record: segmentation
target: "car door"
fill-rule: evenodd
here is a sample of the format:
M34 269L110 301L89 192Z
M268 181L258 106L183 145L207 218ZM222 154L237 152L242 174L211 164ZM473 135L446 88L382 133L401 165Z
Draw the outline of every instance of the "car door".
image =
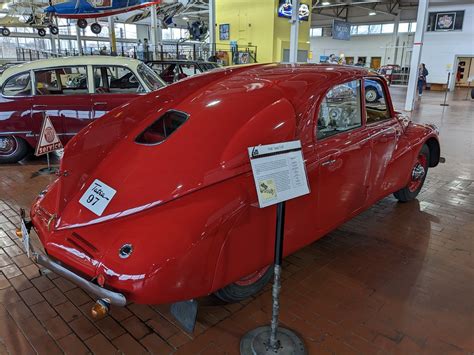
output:
M396 182L386 174L392 169L396 157L395 152L397 148L399 139L402 133L402 128L399 122L395 117L388 94L386 86L382 79L373 77L364 79L364 104L366 120L367 130L369 134L371 143L371 159L369 196L371 201L375 201L387 195Z
M145 90L136 76L129 68L118 66L92 66L92 77L91 84L93 88L92 101L92 115L93 119L97 119L101 117L106 113L119 106L126 103L135 98L139 95L145 93Z
M18 136L24 138L31 144L37 144L31 132L36 129L31 120L31 106L32 102L31 93L31 73L29 71L17 74L5 80L0 99L0 136ZM0 143L0 150L4 149L1 141Z
M62 143L65 144L81 129L91 121L91 97L88 91L87 84L87 77L82 77L86 72L86 66L66 66L37 70L34 71L34 94L31 115L34 122L39 129L34 133L40 134L41 125L46 115L49 117Z
M317 219L318 229L324 232L332 229L362 208L366 204L370 166L370 141L362 118L361 87L361 80L355 80L332 87L321 102L317 119L316 136L316 149L318 153L319 171L319 182L317 198Z

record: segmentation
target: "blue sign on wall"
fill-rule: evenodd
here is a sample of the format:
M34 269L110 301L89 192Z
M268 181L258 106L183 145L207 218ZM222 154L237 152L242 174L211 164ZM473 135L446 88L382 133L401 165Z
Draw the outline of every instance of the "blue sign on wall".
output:
M335 20L333 22L332 33L332 37L333 39L344 40L350 40L351 26L351 24L347 22Z

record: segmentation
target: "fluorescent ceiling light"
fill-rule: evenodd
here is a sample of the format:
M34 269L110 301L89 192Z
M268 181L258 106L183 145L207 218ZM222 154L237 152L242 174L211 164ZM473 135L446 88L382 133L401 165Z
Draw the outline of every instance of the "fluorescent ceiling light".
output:
M326 1L323 1L322 4L324 6L326 6L330 5L330 2Z
M370 13L369 11L369 16L373 16L377 14L375 11L371 11Z
M182 19L187 21L188 19L189 21L189 18L185 16L183 17L182 18Z

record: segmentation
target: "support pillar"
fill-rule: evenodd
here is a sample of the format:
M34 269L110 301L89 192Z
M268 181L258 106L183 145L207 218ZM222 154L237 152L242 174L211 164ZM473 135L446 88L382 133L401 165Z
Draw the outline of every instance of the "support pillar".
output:
M50 34L51 49L51 53L56 53L57 51L56 43L56 39L54 35Z
M83 53L83 49L81 35L81 29L76 25L76 30L77 46L79 54L80 55L84 54Z
M394 21L394 32L392 37L392 41L394 48L394 50L390 53L394 53L392 58L391 63L385 63L388 64L397 64L398 51L399 43L399 25L401 13L400 9ZM400 65L402 65L401 62Z
M291 23L290 40L289 63L297 63L298 48L299 26L299 12L300 0L292 0L292 16L290 22Z
M417 23L417 27L414 38L414 42L410 66L410 72L407 90L407 93L405 105L405 111L411 111L413 110L416 93L418 78L418 69L420 62L422 52L422 48L427 16L428 12L428 8L429 0L420 0L418 4Z
M152 5L150 8L151 14L151 26L150 37L152 53L152 58L150 59L157 59L156 54L157 52L158 44L161 40L161 30L158 25L157 9L156 5Z
M111 55L116 55L117 53L117 46L116 39L115 28L114 23L113 16L109 16L108 18L109 34L109 39L110 45Z
M215 0L209 0L209 38L211 54L210 52L209 56L210 56L214 55L216 51L216 41L217 43L216 34L216 15Z

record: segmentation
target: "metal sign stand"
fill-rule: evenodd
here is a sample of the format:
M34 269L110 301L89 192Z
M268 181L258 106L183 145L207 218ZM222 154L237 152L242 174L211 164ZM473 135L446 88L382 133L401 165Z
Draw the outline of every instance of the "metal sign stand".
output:
M47 167L39 169L37 172L38 175L44 175L55 174L60 170L56 167L52 167L50 164L50 158L49 153L50 152L46 153L47 159Z
M448 106L450 105L446 103L447 97L447 93L449 89L450 74L452 73L448 72L447 86L445 91L444 102L439 106Z
M281 269L283 249L285 210L285 201L277 203L276 233L275 238L274 273L274 281L272 291L272 319L270 325L259 327L245 334L240 343L240 353L243 355L275 354L280 355L303 355L307 354L303 341L292 331L285 328L279 327L279 319L281 280Z

